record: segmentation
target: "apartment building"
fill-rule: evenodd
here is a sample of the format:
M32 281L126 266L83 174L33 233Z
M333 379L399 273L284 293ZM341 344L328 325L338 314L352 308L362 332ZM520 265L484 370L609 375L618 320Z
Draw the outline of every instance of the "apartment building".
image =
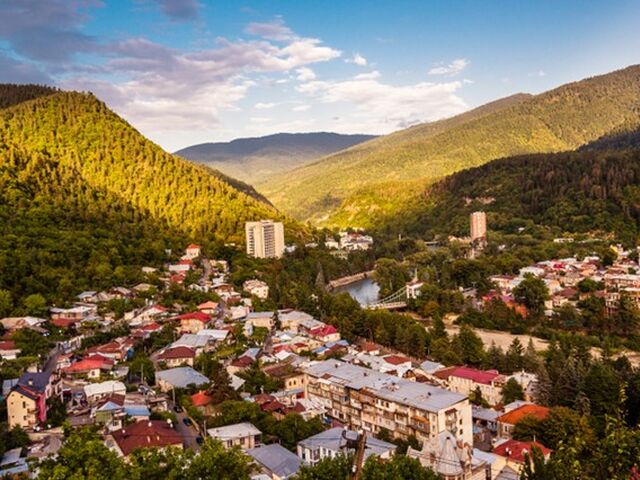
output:
M485 240L487 228L486 227L486 213L482 211L478 211L470 214L470 233L471 241Z
M248 255L257 258L278 258L282 256L285 248L284 241L284 229L282 223L269 220L263 220L256 222L246 222L245 226L246 236L246 250Z
M472 409L466 396L426 384L409 381L398 377L336 360L327 360L307 366L304 371L306 376L305 397L322 405L325 409L327 415L345 424L350 428L356 430L360 429L376 434L384 427L396 436L404 438L414 435L423 443L446 430L463 442L472 444Z

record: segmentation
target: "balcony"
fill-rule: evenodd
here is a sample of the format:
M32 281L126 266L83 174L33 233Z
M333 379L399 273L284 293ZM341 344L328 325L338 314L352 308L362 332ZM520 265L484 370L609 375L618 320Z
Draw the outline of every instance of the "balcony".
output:
M410 425L413 428L420 431L428 433L430 432L430 423L426 418L418 416L416 416L411 418Z

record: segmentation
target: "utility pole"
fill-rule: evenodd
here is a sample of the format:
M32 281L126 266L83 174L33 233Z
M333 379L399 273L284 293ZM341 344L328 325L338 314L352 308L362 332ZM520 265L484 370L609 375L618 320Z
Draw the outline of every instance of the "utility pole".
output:
M360 480L364 461L364 455L366 447L366 432L362 431L358 436L357 445L354 461L353 472L351 480Z

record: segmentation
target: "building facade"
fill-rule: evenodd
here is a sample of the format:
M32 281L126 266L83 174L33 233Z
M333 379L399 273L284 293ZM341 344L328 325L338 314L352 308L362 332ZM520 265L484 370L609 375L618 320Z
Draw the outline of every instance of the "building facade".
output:
M282 223L269 220L263 220L255 222L248 222L245 224L246 238L246 250L248 255L257 258L278 258L282 256L285 250L284 237L284 229Z
M466 396L426 384L410 381L362 367L335 360L327 360L310 365L304 370L306 375L305 397L324 406L327 415L355 430L363 430L377 435L383 427L403 439L413 435L421 442L427 441L444 431L450 432L455 438L467 443L472 444L472 408Z
M470 218L470 234L472 242L479 240L486 240L486 216L485 212L479 211L471 213Z

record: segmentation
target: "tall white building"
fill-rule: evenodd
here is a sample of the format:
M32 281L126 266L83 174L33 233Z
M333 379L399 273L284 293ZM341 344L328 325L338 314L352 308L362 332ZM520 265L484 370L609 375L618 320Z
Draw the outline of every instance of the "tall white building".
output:
M246 234L246 248L247 254L256 258L278 258L282 256L285 248L284 239L284 229L282 223L269 220L263 220L255 222L246 222L245 226Z
M471 213L470 218L470 234L472 242L478 240L482 240L486 239L486 213L482 211L478 211Z

